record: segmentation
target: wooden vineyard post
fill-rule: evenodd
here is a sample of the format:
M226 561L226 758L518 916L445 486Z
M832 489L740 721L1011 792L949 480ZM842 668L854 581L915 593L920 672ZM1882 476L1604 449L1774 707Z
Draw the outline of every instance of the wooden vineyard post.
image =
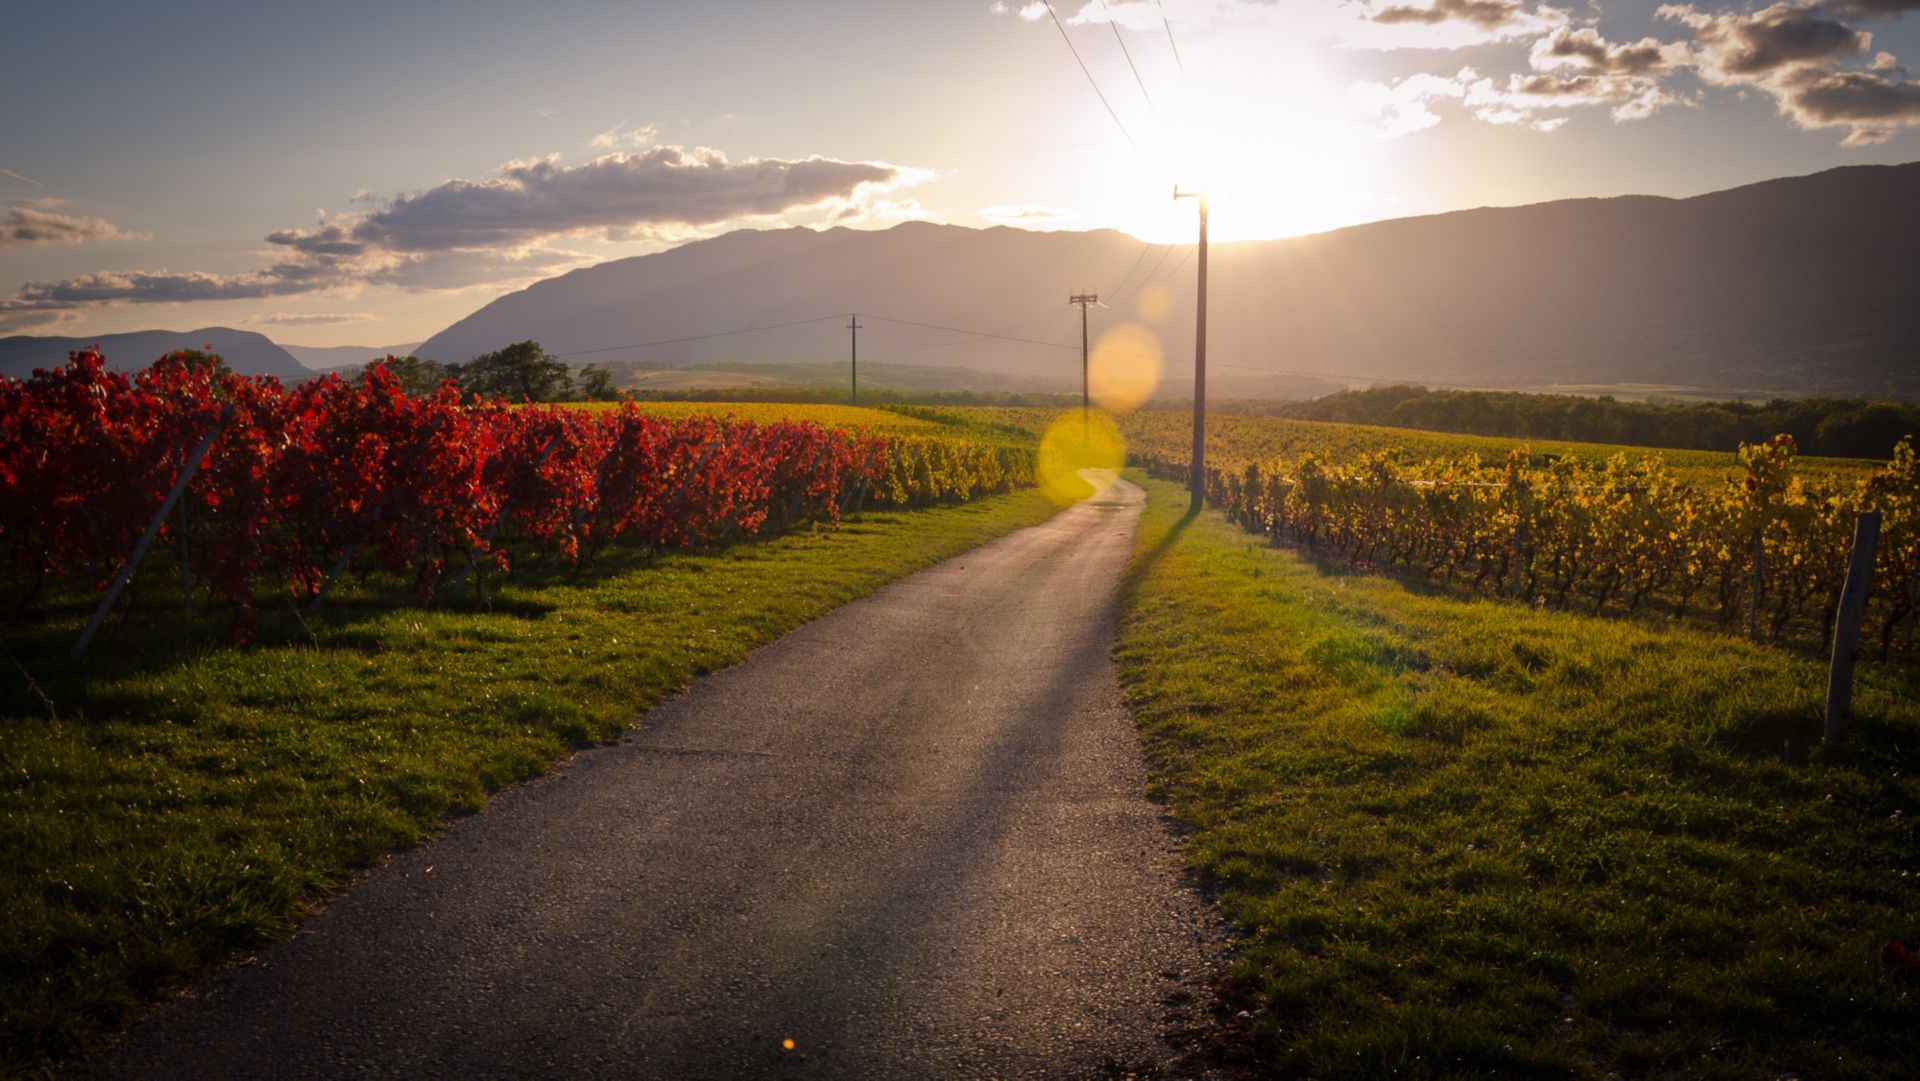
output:
M191 477L197 470L231 416L232 409L229 405L186 462L167 495L139 538L127 560L122 564L94 612L89 622L70 651L69 658L77 661L84 653L156 535L159 528L181 497Z
M1846 578L1842 589L1835 628L1825 716L1824 745L1832 749L1844 741L1851 714L1853 672L1858 650L1858 640L1874 566L1874 558L1881 522L1880 511L1868 511L1859 514Z
M176 503L176 526L178 538L179 571L184 604L186 611L190 614L193 608L189 545L187 535L187 502L183 499Z

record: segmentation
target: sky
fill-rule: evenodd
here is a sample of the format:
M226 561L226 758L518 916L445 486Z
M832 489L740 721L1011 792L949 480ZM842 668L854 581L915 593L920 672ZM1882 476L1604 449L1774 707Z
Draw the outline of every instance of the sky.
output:
M0 334L90 334L232 325L296 344L381 346L424 339L503 293L568 270L743 228L883 228L910 218L981 227L1118 229L1161 243L1193 236L1194 205L1171 199L1175 186L1210 192L1214 240L1279 237L1460 208L1639 193L1680 197L1840 166L1920 160L1920 0L1634 3L1623 0L1141 0L613 3L55 3L0 0Z

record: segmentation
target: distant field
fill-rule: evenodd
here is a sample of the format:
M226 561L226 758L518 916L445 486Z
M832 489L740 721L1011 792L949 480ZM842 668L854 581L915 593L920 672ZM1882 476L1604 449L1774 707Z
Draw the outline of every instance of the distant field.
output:
M1638 446L1473 436L1404 429L1239 415L1214 414L1207 419L1210 464L1223 468L1313 452L1334 460L1395 448L1414 458L1455 457L1473 453L1490 462L1500 461L1512 447L1527 446L1533 454L1574 457L1596 465L1621 452L1630 458L1657 457L1675 471L1696 482L1741 473L1735 455L1728 452L1660 449ZM1191 413L1184 411L1151 410L1132 414L1121 422L1129 440L1187 445L1190 440ZM1795 468L1803 475L1857 478L1876 469L1882 463L1856 459L1807 457L1796 458Z
M915 406L876 408L810 403L746 402L637 402L640 411L664 417L719 416L762 424L783 420L809 421L830 427L863 430L872 434L920 437L956 437L993 446L1031 448L1036 446L1048 420L1058 411L1026 409L939 408ZM617 409L619 403L572 403L574 407L586 409Z
M707 402L640 402L636 405L642 412L665 417L706 416L730 416L739 420L766 423L784 420L808 421L835 428L863 429L875 433L933 434L941 430L941 426L932 421L904 415L887 410L852 406L819 404ZM594 410L618 408L620 403L573 403L579 408Z
M1622 452L1632 459L1656 456L1684 478L1698 483L1738 475L1743 471L1732 453L1450 434L1417 430L1217 413L1206 418L1209 465L1223 469L1316 453L1334 462L1394 448L1415 459L1477 455L1489 463L1501 461L1512 447L1527 446L1533 454L1574 457L1597 465ZM1190 411L1149 409L1116 418L1131 449L1186 447L1190 442ZM955 408L918 409L920 415L948 417L955 421L1040 433L1057 410ZM1803 456L1795 460L1795 472L1808 478L1827 477L1855 480L1880 468L1882 461Z
M1222 469L1312 453L1337 461L1393 448L1414 459L1477 455L1489 463L1498 462L1514 447L1526 445L1535 456L1573 457L1597 465L1622 452L1632 459L1655 456L1683 478L1698 483L1738 477L1743 471L1732 453L1548 440L1527 440L1233 414L1216 413L1207 417L1209 464ZM700 402L642 402L640 409L663 416L730 415L748 421L811 420L824 425L927 436L942 431L1000 442L1037 440L1061 409L905 406L876 408L812 404ZM1187 445L1192 415L1186 410L1149 409L1115 417L1131 448ZM1795 472L1806 478L1856 480L1880 468L1880 461L1802 456L1795 459ZM612 408L609 403L587 403L580 408Z

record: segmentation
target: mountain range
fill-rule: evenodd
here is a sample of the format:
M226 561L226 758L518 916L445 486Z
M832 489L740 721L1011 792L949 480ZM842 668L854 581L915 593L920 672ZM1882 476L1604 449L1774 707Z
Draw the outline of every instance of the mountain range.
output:
M387 346L361 346L357 345L324 347L281 344L283 348L305 367L317 371L357 369L370 361L388 356L408 356L417 348L420 342L410 342Z
M1682 199L1641 196L1569 200L1396 219L1295 238L1212 244L1209 259L1209 390L1219 397L1299 397L1367 383L1600 391L1625 387L1711 395L1920 397L1920 164L1848 167ZM296 380L394 352L456 362L529 338L576 365L601 361L659 388L837 382L846 369L856 311L859 356L870 375L910 389L916 365L945 390L1078 390L1081 322L1068 293L1099 292L1088 320L1094 342L1118 328L1162 354L1161 396L1191 395L1195 246L1146 244L1120 231L1041 232L909 222L881 230L742 230L657 253L589 266L500 297L417 346L283 347L256 333L220 327L69 338L0 338L0 375L17 376L64 361L67 351L98 343L114 367L137 368L173 348L211 346L237 371Z
M1302 237L1211 245L1208 360L1213 391L1264 392L1385 381L1514 388L1629 384L1685 385L1745 393L1909 395L1920 393L1920 266L1920 164L1848 167L1683 199L1643 196L1568 200L1389 220ZM849 348L848 312L860 313L860 356L877 361L968 367L1078 383L1078 312L1064 304L1069 291L1098 290L1110 308L1091 312L1093 337L1124 321L1151 331L1166 354L1166 391L1190 385L1195 265L1189 245L1151 246L1114 230L1045 233L914 222L882 230L747 230L574 271L498 298L420 345L419 356L456 361L528 338L573 361L636 359L724 367L727 363L844 362ZM1049 343L1037 345L929 327L991 332Z
M187 331L154 330L80 337L18 336L0 338L0 376L25 378L36 368L57 368L67 362L69 352L98 346L110 370L130 371L144 367L165 354L180 349L207 349L221 356L232 370L247 375L273 375L291 383L313 376L314 372L300 363L294 356L262 334L223 327L209 327Z

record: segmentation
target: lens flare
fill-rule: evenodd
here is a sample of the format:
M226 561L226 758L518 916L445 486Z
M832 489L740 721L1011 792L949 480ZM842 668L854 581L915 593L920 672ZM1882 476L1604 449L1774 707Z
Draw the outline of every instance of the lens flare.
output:
M1104 409L1113 412L1129 412L1141 406L1158 386L1163 368L1163 353L1158 338L1148 329L1137 324L1124 324L1105 333L1092 348L1089 364L1088 387L1090 397Z
M1062 413L1053 420L1043 435L1037 454L1037 472L1042 492L1059 505L1069 504L1091 495L1091 487L1077 474L1082 468L1117 470L1125 465L1125 443L1117 427L1109 416L1099 411L1070 410Z

